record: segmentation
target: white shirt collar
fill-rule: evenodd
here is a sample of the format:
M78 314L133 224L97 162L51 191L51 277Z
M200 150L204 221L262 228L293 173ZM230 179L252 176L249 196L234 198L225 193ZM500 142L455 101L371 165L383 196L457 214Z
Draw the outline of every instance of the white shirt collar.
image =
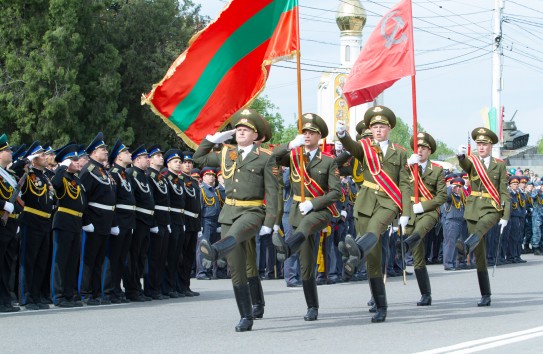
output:
M311 151L304 150L306 154L309 152L309 157L311 161L314 158L316 154L319 149L318 147L313 150Z

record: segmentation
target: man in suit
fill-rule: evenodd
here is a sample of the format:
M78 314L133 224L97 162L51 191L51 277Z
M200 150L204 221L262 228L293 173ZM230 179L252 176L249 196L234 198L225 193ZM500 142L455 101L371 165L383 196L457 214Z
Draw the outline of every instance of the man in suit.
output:
M315 114L309 113L302 116L302 133L289 143L276 147L271 157L284 167L292 166L290 172L291 186L293 194L293 202L290 210L289 223L293 227L292 236L286 239L274 233L273 242L280 258L285 259L300 250L300 259L302 283L307 307L307 312L303 320L310 321L317 320L319 304L315 274L315 248L318 243L320 232L329 225L332 217L336 218L340 216L335 204L342 195L338 169L335 159L322 153L319 147L319 140L328 136L328 129L323 119ZM306 186L302 194L301 185L301 178Z
M270 158L271 152L256 145L255 141L262 139L264 128L257 112L249 109L243 109L234 115L232 122L235 129L206 137L194 154L194 160L202 166L220 167L225 180L226 198L219 217L221 225L221 240L211 245L203 239L200 248L203 256L212 263L226 256L231 269L233 288L241 319L235 328L237 332L250 331L253 325L252 304L247 276L247 249L246 243L258 233L261 235L270 234L276 219L278 182L273 173L274 160ZM215 144L224 142L235 134L237 145L225 145L218 154L212 150ZM256 268L256 263L251 266Z
M467 148L463 146L458 146L457 155L460 167L470 176L471 193L467 198L464 216L467 221L469 237L463 242L456 243L460 254L466 255L473 250L476 258L478 280L482 298L477 306L491 306L491 291L487 268L486 249L485 242L481 242L488 231L498 222L502 233L508 222L510 214L510 199L508 191L508 181L505 164L502 160L491 157L492 145L499 142L497 135L489 129L481 127L473 130L471 136L477 144L477 150L478 156L472 155L467 155Z
M355 141L347 135L344 121L338 121L336 127L336 133L344 147L348 151L362 164L363 176L363 181L354 206L356 230L360 236L355 239L351 236L347 236L345 242L349 257L345 265L345 272L349 277L353 273L362 257L367 257L367 269L370 287L377 308L375 314L372 318L372 322L382 322L386 320L387 308L386 295L382 269L381 241L380 236L401 212L400 225L405 228L409 219L409 208L411 207L409 179L406 152L404 148L389 141L389 135L396 123L396 116L390 109L384 106L376 106L367 110L364 116L365 125L372 131L372 139L366 138Z
M429 160L430 155L435 152L437 146L435 141L431 135L423 132L417 134L418 151L411 156L407 161L410 168L411 181L414 182L414 178L415 170L414 165L418 164L418 173L420 173L418 181L419 200L415 203L414 189L411 194L411 207L404 213L410 218L404 233L409 236L403 240L406 252L410 250L412 252L414 260L414 270L421 294L421 300L417 302L417 306L430 306L432 301L430 282L426 266L425 259L424 239L428 232L433 229L439 219L439 208L447 199L447 192L443 177L443 168ZM411 138L411 146L413 149L413 141Z

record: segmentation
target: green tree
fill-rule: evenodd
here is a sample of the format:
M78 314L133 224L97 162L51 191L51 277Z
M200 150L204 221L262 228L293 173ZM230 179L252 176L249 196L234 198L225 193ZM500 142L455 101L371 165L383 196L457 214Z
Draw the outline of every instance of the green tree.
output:
M537 145L538 147L537 152L538 150L538 154L543 154L543 137L539 137L541 138L539 139Z
M276 112L277 108L268 98L267 96L259 96L254 100L249 107L255 110L259 113L268 121L271 126L272 130L272 138L269 143L272 144L277 144L281 142L282 134L285 128L284 125L284 121L280 114Z

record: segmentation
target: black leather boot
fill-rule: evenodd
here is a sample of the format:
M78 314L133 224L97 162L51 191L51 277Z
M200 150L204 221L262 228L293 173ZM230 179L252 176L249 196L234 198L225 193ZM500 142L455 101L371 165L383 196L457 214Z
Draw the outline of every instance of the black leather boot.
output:
M236 332L240 332L251 331L253 324L252 305L249 287L248 283L243 285L237 285L233 287L236 301L241 318L238 324L235 328Z
M478 271L477 274L480 289L481 295L482 296L480 301L477 305L478 307L489 306L490 306L491 302L491 292L488 271Z
M474 233L473 232L464 242L464 243L466 255L468 254L475 249L475 248L479 243L481 241L481 237L478 234Z
M204 258L209 262L215 262L220 258L224 258L236 245L236 240L234 236L228 236L212 244L207 240L202 240L200 244L200 250Z
M412 250L419 245L422 240L422 239L418 233L413 233L413 234L404 239L405 251L405 252L409 252L407 251Z
M297 252L305 240L305 236L301 232L296 232L285 241L285 237L283 237L277 233L272 234L272 242L275 247L277 252L277 256L278 260L283 261L288 258L293 254Z
M417 306L430 306L432 302L430 281L426 267L419 269L415 269L415 273L421 295L421 298L419 302L417 302Z
M314 278L307 280L302 280L303 289L306 302L308 310L304 318L305 321L313 321L317 320L318 314L319 303L317 289L316 281Z
M351 236L347 235L345 239L345 245L349 253L349 257L345 263L344 268L345 273L349 276L352 276L360 262L361 259L370 252L377 243L377 236L372 233L367 233L355 239Z
M263 291L260 279L257 275L256 277L252 277L248 278L249 287L252 301L252 313L254 319L259 319L263 318L265 304Z
M371 288L373 296L376 306L376 314L372 317L371 322L376 323L384 322L386 318L387 312L387 304L385 287L383 277L379 277L377 278L370 278L369 280L371 284Z

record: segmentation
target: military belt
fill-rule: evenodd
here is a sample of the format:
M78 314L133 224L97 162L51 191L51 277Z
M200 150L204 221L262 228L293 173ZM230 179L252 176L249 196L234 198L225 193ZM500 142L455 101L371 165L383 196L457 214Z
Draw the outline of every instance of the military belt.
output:
M23 211L37 215L41 217L49 219L51 216L51 214L49 213L44 212L37 209L32 208L27 206L25 206L23 210Z
M136 206L134 205L118 204L117 203L115 207L118 209L128 210L132 211L136 210Z
M170 211L170 207L165 206L155 205L155 210L165 211L168 212Z
M490 198L492 199L492 196L488 193L486 192L482 192L472 191L471 194L473 196L479 197Z
M421 196L420 198L419 196L419 202L423 202L428 200L426 198ZM411 199L412 202L415 202L415 197L412 196Z
M170 207L170 211L173 212L182 214L184 211L184 209L174 208Z
M184 210L183 213L188 216L195 218L198 218L199 214L198 213L194 213L186 210Z
M264 200L251 200L247 201L234 199L230 198L226 198L225 203L225 204L233 206L246 207L256 207L263 206L264 204Z
M19 214L10 214L9 213L8 218L17 219L19 218Z
M366 180L364 180L362 184L362 185L368 187L366 188L382 191L384 192L383 188L378 185L378 184L370 182Z
M298 202L302 202L302 200L301 196L295 195L294 194L293 199L294 201ZM305 200L311 200L315 198L312 197L304 197Z
M63 212L74 216L81 217L83 216L83 213L78 211L63 207L58 207L58 211L61 212Z
M139 207L136 207L135 210L142 213L150 215L153 215L154 214L154 210L151 210Z
M89 202L88 205L96 208L104 210L113 211L115 210L115 206L112 206L99 203L95 202Z

